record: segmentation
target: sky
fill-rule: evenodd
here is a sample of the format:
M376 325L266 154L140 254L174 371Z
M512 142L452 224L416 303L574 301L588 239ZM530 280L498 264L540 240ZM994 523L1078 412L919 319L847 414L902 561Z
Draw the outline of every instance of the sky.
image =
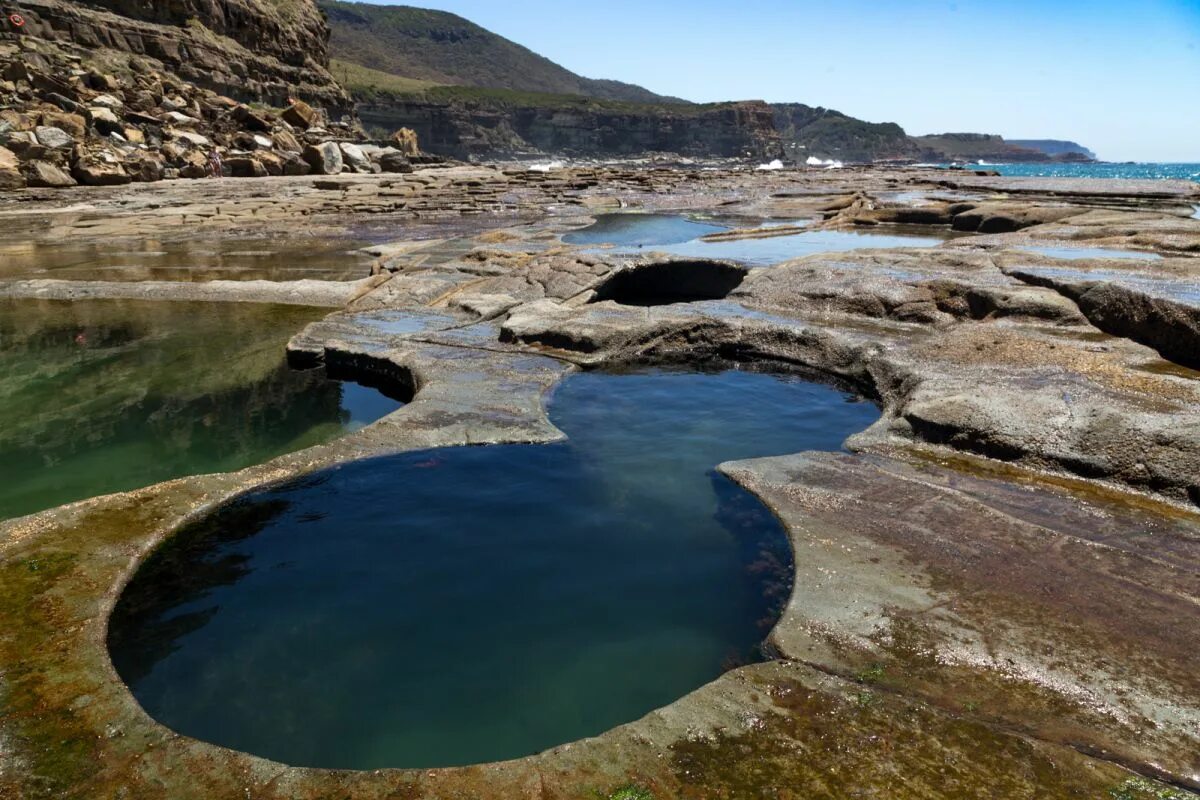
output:
M697 102L743 99L798 102L832 108L865 120L898 122L911 134L963 131L997 133L1009 138L1051 138L1076 140L1109 161L1200 161L1200 0L1036 0L843 0L836 2L777 0L411 0L407 4L455 12L586 77L618 79ZM380 4L401 4L396 0L371 0Z

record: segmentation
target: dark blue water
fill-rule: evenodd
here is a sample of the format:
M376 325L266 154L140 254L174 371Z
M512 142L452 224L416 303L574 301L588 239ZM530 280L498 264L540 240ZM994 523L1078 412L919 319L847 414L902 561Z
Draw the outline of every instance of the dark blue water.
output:
M1151 179L1180 179L1200 182L1200 163L1145 163L1036 164L987 164L980 167L995 170L1006 176L1068 178L1113 178L1146 180Z
M181 733L292 764L347 768L435 767L518 757L630 722L715 678L730 666L754 659L791 586L790 548L777 520L755 499L712 470L722 460L831 448L878 418L877 410L834 389L792 378L737 371L708 374L652 371L622 375L584 374L567 379L552 399L551 418L572 438L561 444L449 448L359 462L244 499L182 533L148 562L120 601L109 634L114 663L145 709Z
M723 226L676 215L627 213L600 215L592 225L562 236L563 241L569 244L585 245L590 244L610 244L622 247L645 247L683 243L727 229Z

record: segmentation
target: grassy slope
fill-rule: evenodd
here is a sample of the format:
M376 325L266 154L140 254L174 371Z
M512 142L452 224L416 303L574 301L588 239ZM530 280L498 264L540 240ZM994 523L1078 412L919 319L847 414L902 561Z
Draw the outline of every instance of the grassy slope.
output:
M319 0L320 7L327 13L332 31L331 46L332 56L342 62L352 62L373 70L436 84L448 84L553 94L575 94L620 101L649 102L683 102L655 94L637 86L613 81L585 79L523 47L458 16L444 12L401 6L381 6L332 0Z

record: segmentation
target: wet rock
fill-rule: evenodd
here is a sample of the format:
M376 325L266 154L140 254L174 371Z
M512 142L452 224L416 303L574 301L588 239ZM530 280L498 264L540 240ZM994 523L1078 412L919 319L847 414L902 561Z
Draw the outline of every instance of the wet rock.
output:
M29 186L49 188L63 188L77 185L77 181L57 166L46 161L34 160L25 165L25 172Z
M343 167L343 161L342 152L337 143L327 142L319 145L308 145L303 152L303 158L311 166L314 173L328 175L341 174Z

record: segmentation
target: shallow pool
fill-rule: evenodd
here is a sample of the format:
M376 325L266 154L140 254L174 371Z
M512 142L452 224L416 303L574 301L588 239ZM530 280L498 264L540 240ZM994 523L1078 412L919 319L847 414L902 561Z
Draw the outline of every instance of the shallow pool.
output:
M85 301L75 303L21 300L0 303L0 520L92 496L140 487L183 475L234 470L330 439L385 415L402 404L371 389L327 379L322 371L296 372L285 365L286 340L329 310L248 304Z
M725 226L677 215L624 213L599 215L591 226L563 235L562 240L569 244L605 244L626 247L640 247L679 244L726 230Z
M582 374L567 379L552 397L551 419L571 437L564 443L450 448L357 462L246 498L181 533L145 565L119 603L109 634L114 663L143 706L160 721L185 734L291 764L360 769L457 765L523 756L629 722L712 680L730 667L753 659L791 589L790 549L777 519L752 497L712 470L721 461L811 449L838 449L846 436L874 422L879 411L832 388L793 378L739 371L700 374L652 370L626 374Z
M868 248L934 247L955 236L952 232L935 228L905 232L894 230L846 231L814 230L787 235L708 242L701 238L727 229L714 223L702 223L684 216L656 214L612 214L600 216L591 227L563 236L564 243L605 245L603 252L632 253L646 251L691 258L732 260L755 266L764 266L818 253L839 252ZM803 222L769 223L760 226L766 229L781 225L800 226Z
M1050 257L1062 259L1121 259L1144 260L1161 260L1162 256L1153 253L1107 248L1026 246L1018 249L1029 252L1033 252Z

